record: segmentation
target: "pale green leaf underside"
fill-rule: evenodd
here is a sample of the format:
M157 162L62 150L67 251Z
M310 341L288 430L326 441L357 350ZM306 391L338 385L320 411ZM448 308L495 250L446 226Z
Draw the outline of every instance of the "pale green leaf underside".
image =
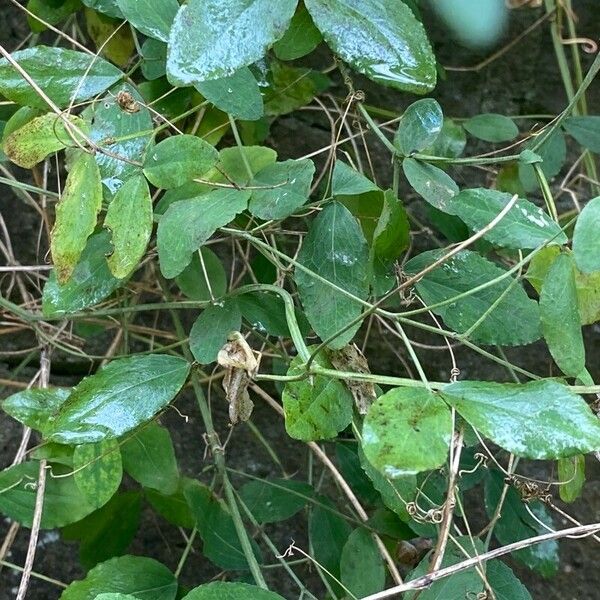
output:
M380 396L370 408L365 418L362 433L362 447L366 457L372 465L389 478L403 477L439 467L443 464L446 458L452 433L452 420L449 408L438 396L424 389L396 388Z

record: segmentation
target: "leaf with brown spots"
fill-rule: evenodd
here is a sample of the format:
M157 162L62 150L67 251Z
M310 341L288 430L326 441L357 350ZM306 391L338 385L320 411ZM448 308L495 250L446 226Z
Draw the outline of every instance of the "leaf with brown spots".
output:
M75 140L79 138L76 131L69 132L64 121L54 113L48 113L32 120L9 135L4 142L3 150L12 162L23 168L30 169L53 153L75 144ZM76 128L86 134L88 133L86 124L81 118L74 116L65 116Z
M68 176L62 197L56 208L56 220L51 235L51 251L56 270L58 282L62 284L69 280L85 247L88 238L94 230L102 203L102 189L99 169L93 154L81 153L76 159Z

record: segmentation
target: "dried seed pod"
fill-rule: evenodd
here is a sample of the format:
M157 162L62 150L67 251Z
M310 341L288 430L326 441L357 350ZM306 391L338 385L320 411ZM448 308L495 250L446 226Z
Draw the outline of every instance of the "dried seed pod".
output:
M247 388L258 368L258 363L252 350L240 332L233 332L228 341L219 352L217 358L218 364L226 368L226 373L222 383L229 406L229 417L232 425L246 421L250 418L254 405L248 394Z

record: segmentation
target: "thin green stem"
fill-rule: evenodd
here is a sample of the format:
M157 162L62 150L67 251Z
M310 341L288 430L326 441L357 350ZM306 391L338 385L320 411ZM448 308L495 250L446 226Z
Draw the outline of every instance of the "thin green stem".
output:
M59 194L55 192L47 190L15 180L8 178L4 177L0 177L0 184L3 184L13 188L55 198L60 198Z
M238 148L247 173L250 181L253 179L254 175L253 171L246 155L246 153L234 118L229 114L228 116L231 128Z
M193 545L194 540L198 532L195 527L190 534L187 541L186 546L183 552L177 567L174 573L176 579L178 579L184 567Z
M31 570L31 576L42 581L52 584L58 587L65 588L69 587L63 582L58 580L36 572ZM25 570L20 566L5 560L0 560L0 566L2 566L21 573Z

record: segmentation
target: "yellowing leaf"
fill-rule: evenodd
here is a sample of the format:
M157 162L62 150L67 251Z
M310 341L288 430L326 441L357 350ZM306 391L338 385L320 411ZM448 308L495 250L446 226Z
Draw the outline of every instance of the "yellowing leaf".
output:
M84 249L88 238L94 230L102 202L102 189L99 169L93 154L81 153L74 162L71 171L68 176L64 192L61 199L56 208L56 220L51 235L51 251L59 283L64 283L69 280Z
M118 278L125 278L133 271L144 254L152 231L152 202L148 184L142 175L129 179L119 190L110 204L106 216L104 225L112 231L112 242L114 250L112 254L108 259L108 263L111 273Z
M90 9L85 9L85 16L87 31L99 50L102 49L102 54L111 61L119 66L124 67L128 62L135 48L135 44L128 26L121 26L120 22L107 16Z
M8 135L3 144L3 149L10 160L19 166L28 169L32 168L51 154L74 144L73 136L78 137L76 132L69 133L63 120L54 113L48 113L34 119L15 131ZM83 120L75 116L67 116L68 120L80 130L87 134L87 127Z

